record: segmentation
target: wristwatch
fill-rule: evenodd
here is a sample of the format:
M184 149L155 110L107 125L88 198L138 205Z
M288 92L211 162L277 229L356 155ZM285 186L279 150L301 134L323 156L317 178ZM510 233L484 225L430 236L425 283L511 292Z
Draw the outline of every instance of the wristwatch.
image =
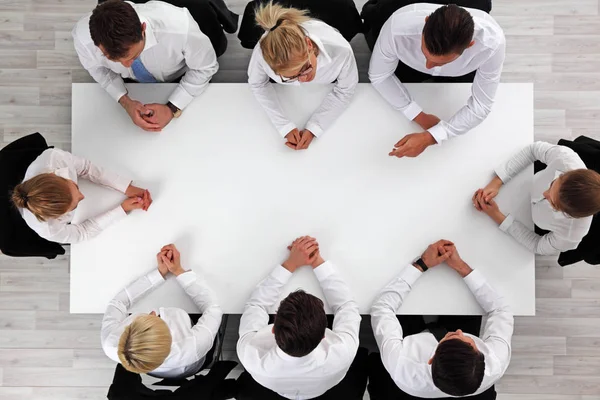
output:
M429 269L421 257L420 257L413 263L416 264L422 268L423 272L425 272Z
M174 118L178 118L181 116L182 112L183 111L170 102L169 102L165 105L172 111L173 115Z

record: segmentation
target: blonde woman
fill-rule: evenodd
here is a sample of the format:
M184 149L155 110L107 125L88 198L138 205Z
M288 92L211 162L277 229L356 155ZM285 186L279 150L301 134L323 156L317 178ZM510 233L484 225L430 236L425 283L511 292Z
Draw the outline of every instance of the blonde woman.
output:
M147 210L152 201L149 191L131 185L132 180L93 165L90 161L61 150L52 148L46 150L28 167L23 182L14 188L12 194L12 202L18 208L26 223L40 236L48 240L61 243L76 243L95 237L111 224L123 218L131 211L137 209ZM79 178L84 178L96 183L116 190L125 194L128 198L118 207L78 224L71 224L76 207L84 198L77 184Z
M217 304L215 295L205 282L192 271L186 271L182 268L180 252L171 244L163 247L157 255L158 268L141 277L126 287L109 303L102 322L101 337L102 346L107 356L132 373L149 373L153 376L163 378L183 378L196 374L203 366L206 354L211 349L221 323L223 313ZM129 314L129 310L135 303L139 299L163 284L168 273L175 275L178 283L198 307L203 315L194 326L189 316L184 310L176 308L161 308L148 314Z
M590 228L594 214L600 212L600 174L592 170L588 170L579 156L570 148L539 141L530 145L496 169L496 175L486 187L477 191L472 199L475 207L489 216L499 225L501 230L507 233L532 252L542 255L554 255L577 248L582 239L586 236ZM549 232L541 236L513 218L510 214L504 215L494 200L502 186L538 159L548 166L535 174L532 189L532 217L536 226Z
M314 137L319 137L326 131L345 109L353 96L358 80L358 72L353 52L350 45L337 30L321 21L309 18L304 11L269 3L258 8L255 21L266 31L253 51L248 71L250 87L279 133L287 139L286 145L295 150L307 149ZM310 84L329 84L335 81L335 86L309 120L303 130L299 130L284 114L270 79L279 84L293 85Z

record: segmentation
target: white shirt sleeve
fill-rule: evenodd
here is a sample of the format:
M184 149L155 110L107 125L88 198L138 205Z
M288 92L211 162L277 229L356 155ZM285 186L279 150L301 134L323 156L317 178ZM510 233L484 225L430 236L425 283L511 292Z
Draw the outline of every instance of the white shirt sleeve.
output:
M101 343L106 352L106 347L117 348L119 338L111 334L114 330L119 329L120 325L129 315L129 310L137 300L154 290L165 281L159 271L155 268L129 285L121 291L110 301L108 305L102 321L101 334Z
M64 223L59 221L49 221L44 224L44 228L39 231L32 227L40 236L48 240L59 243L72 244L77 243L91 239L98 235L109 226L118 221L128 216L120 205L111 210L89 219L81 223L77 224Z
M345 110L353 97L358 81L358 71L355 58L351 49L348 49L348 53L334 87L332 91L325 98L319 107L311 117L306 125L306 129L313 133L317 137L321 136Z
M293 274L281 266L277 266L268 277L261 281L257 286L245 306L240 322L239 334L240 338L237 345L237 353L243 365L245 361L245 350L247 346L258 331L268 325L269 315L269 308L273 306L279 299L282 287L288 282Z
M297 126L287 118L284 114L280 103L274 88L267 73L264 68L264 60L260 48L260 44L257 44L250 60L248 70L248 82L255 97L264 110L279 133L284 137L291 131Z
M72 34L74 41L74 46L82 65L99 85L107 91L110 96L117 102L123 95L127 94L127 90L124 84L122 77L117 73L101 65L94 54L95 48L91 48L82 43L77 36L78 25L73 29Z
M509 364L511 356L511 343L514 327L514 318L506 299L493 288L479 271L475 270L464 278L464 281L486 314L486 322L482 333L481 338L491 351L495 358L499 361L503 375Z
M192 271L188 271L178 276L177 281L194 302L202 314L201 317L193 328L196 341L196 347L197 355L199 359L205 356L212 347L220 326L223 313L220 307L217 303L216 295L207 285L205 281Z
M132 181L131 179L125 177L101 167L94 165L88 160L70 153L59 150L68 161L66 161L74 167L78 177L86 179L94 183L108 187L123 193L125 193Z
M423 273L413 266L409 265L402 270L400 274L387 285L383 289L376 298L371 310L371 322L375 338L380 351L383 364L395 382L416 382L420 380L426 381L426 377L418 377L413 375L419 371L411 368L412 364L405 355L403 332L401 325L396 315L414 284Z
M410 121L422 112L422 108L413 100L408 90L396 76L395 71L399 63L399 59L396 53L396 47L392 30L392 22L393 18L389 18L382 28L380 34L374 47L370 62L369 71L369 78L373 86L380 94L394 109L402 112Z
M547 165L551 164L556 165L558 170L565 172L573 169L582 168L587 168L578 155L571 149L567 147L558 145L553 145L547 142L537 141L527 146L506 162L495 169L496 174L504 183L508 182L522 171L528 166L538 160Z
M332 331L341 338L344 343L347 350L347 361L352 363L359 345L359 333L361 318L358 306L353 297L349 287L339 274L331 262L327 261L313 270L320 284L327 301L333 312L334 316Z
M555 232L550 232L542 236L539 235L520 222L516 220L509 213L499 228L504 232L509 234L518 242L532 252L539 255L556 255L562 252L577 248L579 241L575 242L559 237Z
M190 104L194 98L204 92L212 77L218 70L219 66L217 60L216 54L209 39L200 29L197 23L186 9L186 11L189 21L189 29L186 43L183 50L186 63L189 69L182 78L178 86L170 96L169 101L177 107L182 110Z
M481 123L490 113L493 105L497 89L499 85L505 57L505 41L504 39L492 56L483 64L478 68L476 74L472 87L472 96L468 99L467 105L463 107L448 121L442 121L428 130L439 144L443 141L466 133Z

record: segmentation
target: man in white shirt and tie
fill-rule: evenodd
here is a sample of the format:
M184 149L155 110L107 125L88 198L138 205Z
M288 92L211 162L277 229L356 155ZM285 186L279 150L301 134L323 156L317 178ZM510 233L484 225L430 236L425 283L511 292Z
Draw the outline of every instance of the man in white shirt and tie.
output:
M254 399L278 399L283 398L299 400L319 398L342 398L347 399L362 398L364 391L348 389L362 379L355 366L361 357L356 356L357 361L353 364L359 343L360 314L349 288L331 262L322 260L318 244L314 238L306 236L296 239L291 246L289 258L281 265L276 266L269 276L260 282L246 304L240 323L240 338L237 345L237 354L247 372L238 381L241 387L237 400ZM279 301L281 290L298 268L305 265L311 265L334 315L332 330L327 327L328 323L322 300L301 290L292 293L281 301L273 324L269 325L269 312ZM367 377L365 364L364 385ZM366 348L364 356L366 362Z
M511 354L511 341L514 325L514 318L505 299L493 289L480 272L472 269L461 258L452 242L441 240L429 246L414 264L406 266L378 295L372 307L371 320L374 333L381 355L373 354L371 358L369 391L372 400L393 399L405 399L407 395L419 398L444 398L469 396L473 400L495 399L494 384L501 378L509 365ZM422 332L406 335L396 314L418 278L430 268L436 267L443 262L459 273L484 311L487 319L481 337L457 329L453 332L439 332L446 327L438 323L427 325ZM385 369L376 367L382 363Z
M97 6L92 13L81 19L72 31L76 51L83 66L98 83L117 101L123 106L135 124L147 131L161 131L173 118L177 118L193 99L204 91L213 75L217 72L218 66L216 54L208 37L201 30L186 8L180 8L161 1L153 1L143 4L135 4L118 0L110 0ZM171 94L166 104L143 104L129 97L123 78L128 78L142 83L170 82L181 78L179 84Z
M374 47L369 70L369 78L376 89L394 109L398 110L421 127L423 131L407 135L395 144L390 156L403 157L417 157L429 146L466 133L482 122L490 112L499 83L505 56L505 37L502 29L494 19L483 11L453 5L441 6L434 4L420 3L406 6L397 10L385 23ZM437 77L453 77L442 81L473 81L472 94L465 105L453 116L445 122L435 115L426 113L412 98L403 81L421 82L428 79L441 80Z

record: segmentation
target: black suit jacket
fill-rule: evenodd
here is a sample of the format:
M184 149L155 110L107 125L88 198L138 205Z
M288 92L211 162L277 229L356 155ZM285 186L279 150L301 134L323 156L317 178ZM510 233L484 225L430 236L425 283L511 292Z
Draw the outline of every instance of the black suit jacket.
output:
M44 138L39 132L23 137L4 147L0 152L0 252L13 257L32 257L37 256L52 259L59 255L65 254L64 248L59 244L42 238L26 224L20 213L11 201L11 192L16 185L22 182L28 167L41 153L49 148Z
M354 36L362 31L362 21L353 0L274 0L274 3L280 4L286 7L292 7L309 11L311 17L318 19L337 29L347 41L351 41ZM244 12L238 36L241 42L242 47L249 49L253 49L265 31L255 23L255 12L256 8L269 0L253 0L248 3Z

